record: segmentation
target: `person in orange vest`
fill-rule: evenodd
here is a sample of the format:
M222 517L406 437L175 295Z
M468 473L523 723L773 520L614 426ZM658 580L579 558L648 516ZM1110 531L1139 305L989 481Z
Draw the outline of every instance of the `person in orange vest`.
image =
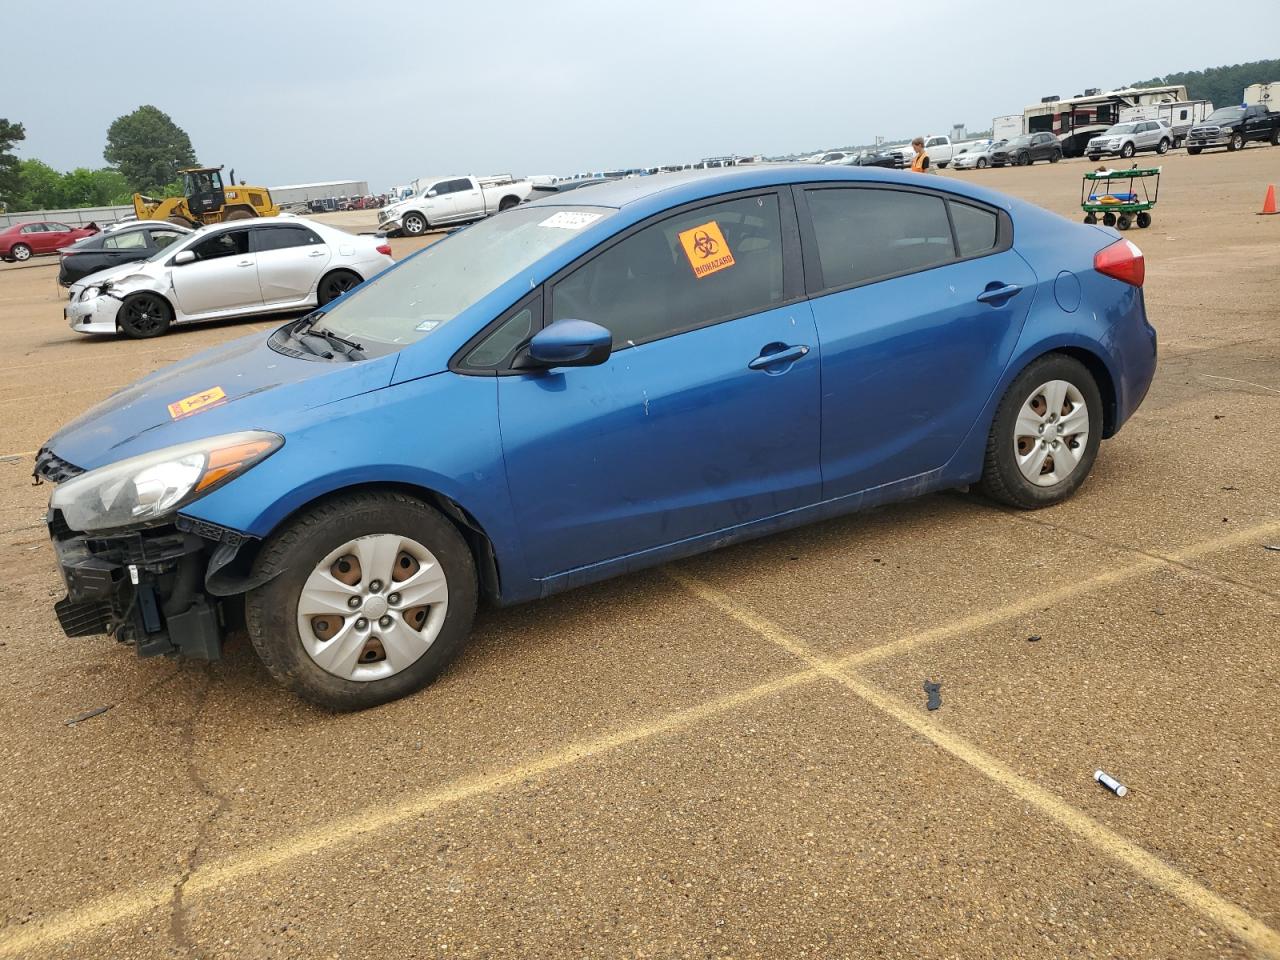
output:
M930 161L928 156L924 149L924 141L922 137L917 137L912 140L911 145L915 153L911 166L912 172L921 173L930 172Z

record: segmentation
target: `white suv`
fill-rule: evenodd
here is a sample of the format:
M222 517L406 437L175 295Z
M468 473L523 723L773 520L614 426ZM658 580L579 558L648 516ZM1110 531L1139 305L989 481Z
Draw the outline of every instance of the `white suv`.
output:
M1089 140L1085 151L1089 159L1095 161L1104 156L1118 155L1126 160L1139 151L1152 150L1161 155L1165 154L1174 143L1175 135L1170 125L1165 120L1144 120L1116 124L1102 134Z

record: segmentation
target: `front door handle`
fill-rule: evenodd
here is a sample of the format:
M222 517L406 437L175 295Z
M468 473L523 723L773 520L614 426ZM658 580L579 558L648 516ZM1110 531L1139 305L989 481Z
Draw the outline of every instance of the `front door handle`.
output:
M308 255L309 257L316 258L321 257L325 255L325 251L321 250L312 250Z
M993 284L977 296L976 301L984 303L995 303L1009 299L1021 292L1023 287L1017 284L1005 284L1001 285Z
M770 352L762 352L759 356L748 363L749 368L755 370L765 369L780 364L792 362L806 356L810 348L806 345L780 345L781 349Z
M247 267L253 265L253 260L245 260L237 263L237 267Z

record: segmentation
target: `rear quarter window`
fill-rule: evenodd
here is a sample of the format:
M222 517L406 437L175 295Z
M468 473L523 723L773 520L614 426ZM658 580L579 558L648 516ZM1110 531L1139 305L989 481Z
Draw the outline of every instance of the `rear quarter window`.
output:
M957 252L961 258L979 256L995 249L998 237L998 217L994 212L964 203L951 201L950 206L953 224L955 229Z

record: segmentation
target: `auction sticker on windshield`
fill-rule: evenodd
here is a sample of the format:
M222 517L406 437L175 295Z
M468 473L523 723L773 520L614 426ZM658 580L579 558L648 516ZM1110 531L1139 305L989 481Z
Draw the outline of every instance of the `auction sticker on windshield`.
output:
M696 278L700 279L735 265L734 257L716 221L711 221L682 232L678 236Z
M539 226L575 230L581 229L586 226L601 218L603 214L590 213L575 211L560 211L539 222Z
M168 410L172 419L179 419L193 414L210 406L220 403L226 399L225 391L219 385L208 390L200 392L168 404Z

